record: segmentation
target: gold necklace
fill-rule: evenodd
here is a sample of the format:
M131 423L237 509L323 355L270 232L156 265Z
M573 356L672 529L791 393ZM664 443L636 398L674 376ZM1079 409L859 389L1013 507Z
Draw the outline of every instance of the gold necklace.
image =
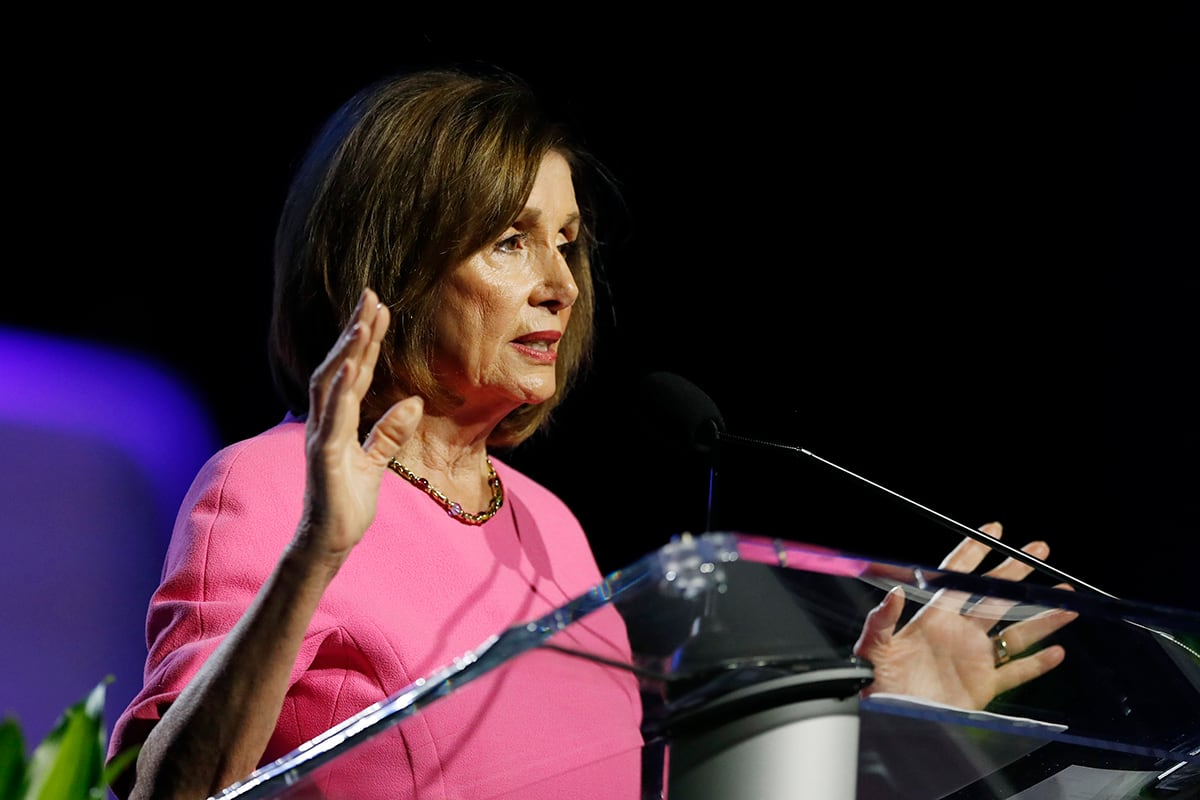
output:
M504 493L502 483L489 458L485 456L488 472L488 484L491 489L491 498L487 509L476 514L466 512L459 503L451 501L441 492L431 485L427 479L418 476L396 459L392 457L387 466L410 483L424 491L446 510L449 515L465 525L480 525L494 516L504 503Z

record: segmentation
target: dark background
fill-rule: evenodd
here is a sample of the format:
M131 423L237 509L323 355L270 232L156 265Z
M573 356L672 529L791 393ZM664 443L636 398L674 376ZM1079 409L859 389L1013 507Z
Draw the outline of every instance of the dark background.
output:
M0 306L0 324L99 342L138 353L176 374L202 397L224 442L249 436L281 418L264 359L273 226L290 172L321 120L359 85L393 70L432 62L491 61L519 72L574 118L586 141L619 179L628 209L607 214L601 341L593 371L560 410L553 429L512 453L510 459L568 499L590 532L603 568L615 568L706 522L707 461L669 448L642 429L640 377L653 369L684 375L713 397L730 432L805 448L971 526L999 518L1012 544L1045 537L1057 566L1118 596L1200 609L1191 586L1197 560L1200 435L1196 418L1198 121L1194 27L1189 20L1111 26L1099 39L1084 24L965 20L957 37L910 19L793 30L713 26L699 33L628 31L585 41L544 21L508 21L475 36L370 24L307 40L225 35L61 41L8 79L10 273ZM893 521L858 516L878 494L837 483L794 456L729 452L720 472L728 489L718 525L841 546L859 553L935 564L960 536L895 508Z

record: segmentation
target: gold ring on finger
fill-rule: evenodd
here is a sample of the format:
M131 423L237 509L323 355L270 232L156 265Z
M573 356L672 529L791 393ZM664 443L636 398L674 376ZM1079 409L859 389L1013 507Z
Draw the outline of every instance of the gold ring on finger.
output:
M999 667L1009 662L1012 658L1008 644L1002 632L990 637L993 645L995 666Z

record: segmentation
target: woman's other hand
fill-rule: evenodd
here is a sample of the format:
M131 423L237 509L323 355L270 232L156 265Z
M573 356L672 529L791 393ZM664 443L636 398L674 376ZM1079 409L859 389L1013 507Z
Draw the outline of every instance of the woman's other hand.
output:
M1078 616L1076 612L1054 608L1006 626L999 634L1007 647L1002 655L989 633L1013 602L988 597L964 610L965 594L942 589L897 632L905 601L903 587L895 587L868 616L853 652L872 663L876 677L863 693L886 692L914 696L962 708L983 709L999 694L1045 674L1062 662L1066 654L1059 644L1026 652ZM969 573L977 569L991 549L985 544L969 538L962 541L939 565L943 569ZM1033 568L1011 557L983 575L996 579L1023 580ZM1050 553L1046 542L1036 541L1025 545L1021 550L1042 560ZM1000 523L989 523L979 529L998 539L1003 532ZM1065 583L1055 588L1070 589Z

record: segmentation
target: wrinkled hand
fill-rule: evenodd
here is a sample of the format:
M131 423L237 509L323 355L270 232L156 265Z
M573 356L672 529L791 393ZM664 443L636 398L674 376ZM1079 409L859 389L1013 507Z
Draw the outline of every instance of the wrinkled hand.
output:
M412 434L423 413L423 399L415 396L397 402L378 420L363 443L358 440L361 404L371 384L382 341L390 323L390 311L370 288L364 291L345 330L313 375L309 386L310 404L306 425L307 479L302 522L295 543L329 562L335 570L359 541L375 516L379 489L387 463Z
M906 694L966 709L984 709L996 695L1043 675L1062 662L1066 652L1057 644L1020 655L1077 617L1076 612L1054 608L1006 626L1002 632L1012 660L997 665L995 644L988 634L1012 602L997 598L986 598L970 611L962 612L966 594L941 589L898 633L895 629L904 608L905 598L902 587L896 587L869 613L853 652L874 665L874 680L863 695L879 692ZM972 573L991 550L986 544L968 538L958 545L940 565L941 569ZM1031 573L1033 568L1011 557L983 575L994 578L1020 581ZM1050 553L1047 543L1036 541L1020 549L1042 560ZM989 523L979 529L998 539L1003 532L1000 523ZM1065 583L1055 588L1071 589Z

